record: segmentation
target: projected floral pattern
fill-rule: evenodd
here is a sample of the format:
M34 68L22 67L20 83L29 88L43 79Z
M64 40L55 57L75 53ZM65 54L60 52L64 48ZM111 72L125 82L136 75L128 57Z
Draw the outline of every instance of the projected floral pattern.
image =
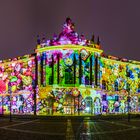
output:
M107 90L112 91L116 90L114 91L126 90L131 92L131 94L135 94L139 92L140 86L140 66L134 65L135 64L130 64L123 62L118 62L116 61L103 58L102 57L100 62L101 72L101 79L102 87L106 89Z
M20 59L21 60L14 59L13 61L9 62L1 63L0 66L0 94L1 102L2 102L0 106L0 113L5 113L3 114L9 113L10 107L10 95L11 93L12 107L12 112L13 114L17 114L21 113L24 114L33 113L33 107L34 103L33 98L33 93L34 95L33 89L35 82L35 62L34 57L26 57L28 58Z

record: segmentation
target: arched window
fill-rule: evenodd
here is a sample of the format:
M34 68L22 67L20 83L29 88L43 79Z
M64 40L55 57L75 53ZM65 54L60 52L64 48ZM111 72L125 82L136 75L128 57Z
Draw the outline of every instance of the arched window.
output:
M89 85L90 80L89 82L89 76L86 76L85 79L85 85Z
M115 81L115 91L118 91L118 83L119 82Z
M49 85L52 85L53 83L53 79L52 75L50 76L49 77Z
M127 83L126 88L126 89L129 93L130 89L130 85L131 84Z
M106 95L103 95L102 98L103 101L106 101Z
M119 96L117 94L115 97L115 101L119 101Z
M138 74L138 78L140 78L140 71Z
M102 80L102 89L106 89L106 81L104 80Z
M130 77L130 71L128 67L126 69L126 76L129 77Z
M65 84L72 84L73 82L73 76L72 69L71 68L67 68L66 70L65 68Z
M140 92L140 84L139 82L138 89L139 94Z
M19 95L19 99L20 101L24 101L24 99L23 95Z

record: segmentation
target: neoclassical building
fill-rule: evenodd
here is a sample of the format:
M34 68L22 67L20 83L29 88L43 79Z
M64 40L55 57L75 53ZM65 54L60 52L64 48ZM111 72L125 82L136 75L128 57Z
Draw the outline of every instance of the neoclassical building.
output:
M104 55L103 51L101 48L99 37L96 42L93 35L91 40L85 39L84 35L79 35L74 29L74 25L70 18L67 18L65 23L64 23L62 32L57 36L55 35L52 40L40 39L38 36L37 42L37 46L34 54L24 56L7 60L0 61L0 114L9 114L10 112L13 114L22 114L45 115L85 115L108 114L117 114L130 112L133 113L140 113L140 62L128 60L123 58L119 58L112 56Z

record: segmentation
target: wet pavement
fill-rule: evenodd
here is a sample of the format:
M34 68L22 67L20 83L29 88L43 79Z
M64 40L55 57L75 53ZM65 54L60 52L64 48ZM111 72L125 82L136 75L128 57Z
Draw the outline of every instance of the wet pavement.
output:
M126 140L130 139L135 140L140 139L140 120L138 119L133 119L129 122L126 121L128 120L108 120L98 119L94 120L89 117L78 118L68 117L70 118L65 117L64 119L58 118L57 117L54 119L45 119L41 120L41 119L30 120L22 119L15 119L11 122L10 123L8 119L0 119L0 140L32 140L30 139L39 140L119 140Z

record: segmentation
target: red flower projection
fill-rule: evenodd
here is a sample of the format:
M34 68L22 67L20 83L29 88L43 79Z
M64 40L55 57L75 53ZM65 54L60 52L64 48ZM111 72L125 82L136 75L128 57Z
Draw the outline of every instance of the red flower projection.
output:
M6 85L1 79L0 82L0 93L4 93L2 92L6 91Z

